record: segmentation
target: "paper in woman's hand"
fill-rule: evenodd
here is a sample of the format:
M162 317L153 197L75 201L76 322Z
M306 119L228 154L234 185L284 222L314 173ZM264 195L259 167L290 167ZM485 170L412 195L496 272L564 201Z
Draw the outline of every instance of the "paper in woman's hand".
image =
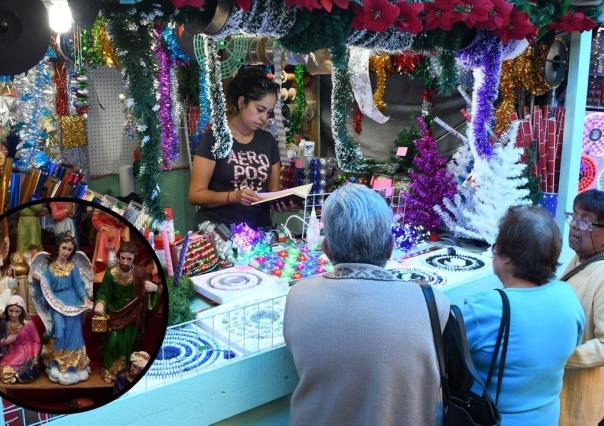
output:
M286 197L293 195L296 195L302 198L306 198L310 192L313 184L308 184L284 190L272 192L258 193L257 194L262 200L252 203L254 205Z

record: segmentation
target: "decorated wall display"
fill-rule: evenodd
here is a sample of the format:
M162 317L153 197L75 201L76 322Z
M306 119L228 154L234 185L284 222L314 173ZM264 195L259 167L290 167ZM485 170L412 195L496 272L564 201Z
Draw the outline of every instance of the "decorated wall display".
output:
M584 124L583 137L583 152L586 154L596 156L604 156L604 113L591 113L586 115Z

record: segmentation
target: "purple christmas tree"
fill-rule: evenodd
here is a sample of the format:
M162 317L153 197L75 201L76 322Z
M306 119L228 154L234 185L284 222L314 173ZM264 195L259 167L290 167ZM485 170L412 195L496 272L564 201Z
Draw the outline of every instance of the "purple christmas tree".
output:
M436 141L429 130L423 117L418 115L417 120L422 137L414 141L417 148L417 153L413 161L414 168L409 174L412 181L405 196L406 204L404 222L413 225L420 225L429 231L433 231L443 222L434 210L434 206L439 204L442 208L444 198L452 198L456 191L454 177L447 169L447 158L439 153Z

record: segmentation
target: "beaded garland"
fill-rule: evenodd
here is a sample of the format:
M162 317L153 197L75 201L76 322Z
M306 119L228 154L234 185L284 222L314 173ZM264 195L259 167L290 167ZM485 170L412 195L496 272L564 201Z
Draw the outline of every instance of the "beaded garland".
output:
M222 350L214 338L193 323L181 327L168 329L161 347L155 360L147 372L147 376L161 379L178 377L194 373L211 365L221 359L231 359L236 356L235 352Z
M486 265L482 260L472 256L460 254L448 255L450 254L442 254L431 256L425 259L426 264L433 267L449 271L470 271L480 269Z
M256 287L262 283L263 279L260 275L250 272L238 271L236 272L225 272L225 273L216 275L210 278L208 282L209 286L219 290L234 291L242 290Z
M397 278L403 281L408 282L419 282L429 284L436 287L443 287L446 283L446 278L439 274L438 273L420 269L418 268L405 268L403 269L389 269L389 272L393 273Z

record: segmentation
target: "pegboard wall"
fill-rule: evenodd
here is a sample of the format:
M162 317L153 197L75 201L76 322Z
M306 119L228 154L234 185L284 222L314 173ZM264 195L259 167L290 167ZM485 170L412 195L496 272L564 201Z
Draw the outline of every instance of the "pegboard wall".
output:
M121 166L131 165L133 161L133 152L138 144L138 140L129 138L124 130L125 116L124 105L119 99L120 93L125 93L121 71L108 67L101 67L89 71L89 102L90 106L87 123L90 165L90 175L97 176L111 174L117 174ZM179 167L187 164L184 146L183 135L181 131L181 152L177 160L171 167ZM175 127L181 130L181 126L179 122Z

